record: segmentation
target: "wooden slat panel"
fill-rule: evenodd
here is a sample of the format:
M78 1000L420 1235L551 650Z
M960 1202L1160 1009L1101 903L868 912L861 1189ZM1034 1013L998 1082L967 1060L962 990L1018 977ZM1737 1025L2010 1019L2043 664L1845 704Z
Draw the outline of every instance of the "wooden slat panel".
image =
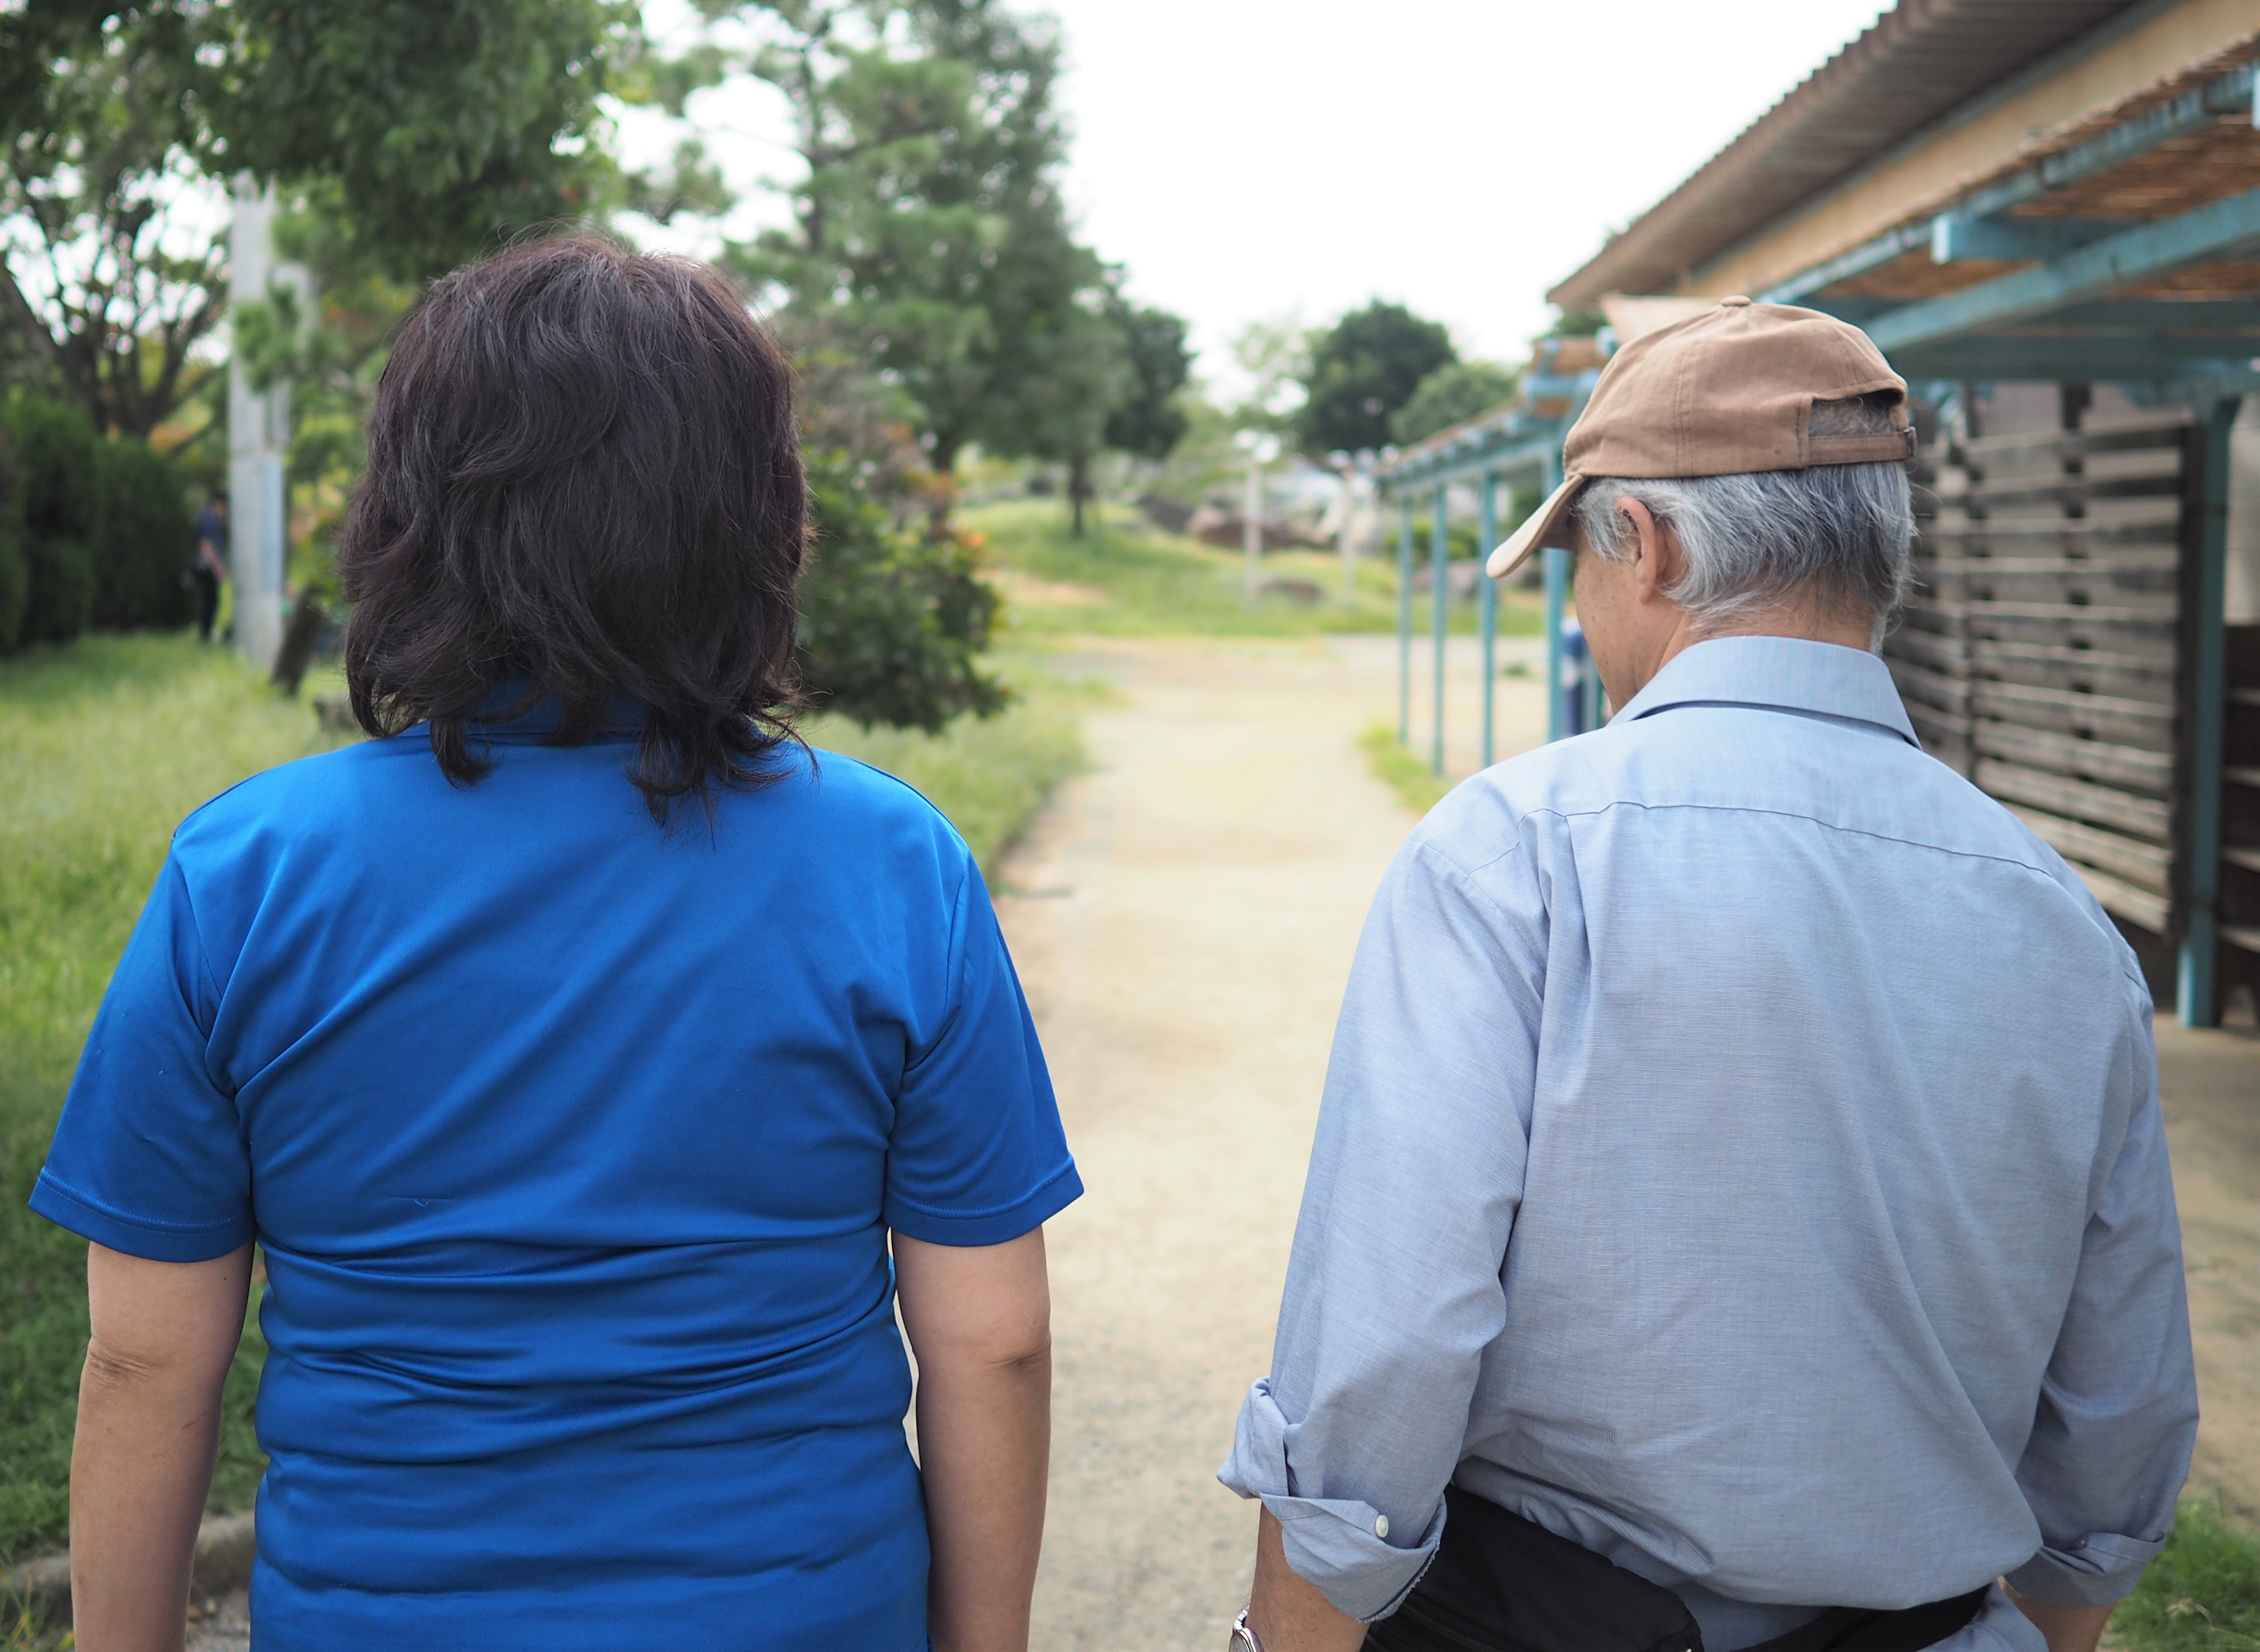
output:
M2224 769L2224 776L2229 783L2249 788L2260 789L2260 768L2230 767Z
M2160 797L2168 794L2172 780L2173 761L2171 753L2155 752L2052 733L2009 723L1980 719L1972 733L1979 752L2049 771Z
M2171 580L2178 569L2178 552L2170 545L2101 548L2091 556L2043 555L2016 553L1988 556L1916 557L1917 567L1926 574L1967 576L1982 571L2002 576L2049 576L2111 577L2117 580L2137 576Z
M2218 930L2221 939L2246 951L2260 954L2260 927L2243 926L2224 925Z
M2137 888L2096 869L2074 865L2074 869L2104 909L2156 933L2163 934L2169 928L2171 908L2169 899Z
M1937 491L1942 505L1967 508L1974 507L1991 512L2013 508L2050 504L2063 506L2108 500L2179 497L2181 484L2178 471L2154 476L2092 478L2067 476L2043 481L2023 477L1972 483L1956 492Z
M1885 660L1904 701L1923 704L1952 713L1966 715L1970 709L1970 686L1967 682L1900 661Z
M1959 465L2014 454L2064 457L2156 448L2178 448L2189 419L2186 414L2162 416L2156 424L2127 426L2111 429L2077 433L2049 432L2022 433L1954 440L1946 450L1944 462Z
M2163 845L2169 841L2171 819L2167 803L2049 773L1988 756L1978 761L1973 778L1982 790L2006 801L2027 804L2065 818L2105 826Z
M1977 642L1970 650L1973 662L1979 673L1998 679L2038 686L2085 690L2156 703L2171 709L2175 700L2172 659L2137 657L2065 647L1988 640Z
M1886 637L1883 650L1886 659L1904 659L1935 671L1966 671L1968 650L1959 640L1946 640L1923 633L1899 629Z
M2082 734L2094 740L2171 754L2176 715L2171 705L2072 690L1979 680L1969 697L1970 706L1977 713L2057 733Z
M2260 872L2260 849L2232 846L2223 848L2222 857L2225 862L2256 872Z
M2068 861L2108 873L2163 898L2171 893L2171 853L2167 849L2027 807L2013 807L2013 812Z
M2052 518L1945 522L1926 520L1920 524L1918 545L1936 541L1957 546L1978 544L2013 547L2020 554L2036 547L2055 544L2066 547L2175 546L2179 524L2169 516L2157 520L2119 521Z

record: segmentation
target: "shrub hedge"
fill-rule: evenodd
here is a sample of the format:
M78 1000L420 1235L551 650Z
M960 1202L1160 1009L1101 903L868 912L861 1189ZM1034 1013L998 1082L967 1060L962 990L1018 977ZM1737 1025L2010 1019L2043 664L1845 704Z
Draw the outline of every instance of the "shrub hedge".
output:
M19 393L0 404L0 653L29 644L68 642L93 625L110 629L168 628L185 625L192 616L192 596L182 581L193 553L193 528L183 490L172 465L143 443L127 439L101 440L84 411L68 403Z
M96 432L85 411L71 404L33 396L17 396L7 404L4 421L16 445L27 591L17 640L22 643L67 642L84 630L92 611L94 580L90 540L94 517Z
M194 596L184 577L194 555L195 530L180 478L171 462L141 441L114 438L98 445L95 457L96 507L92 539L95 590L91 624L103 630L176 629L194 619Z

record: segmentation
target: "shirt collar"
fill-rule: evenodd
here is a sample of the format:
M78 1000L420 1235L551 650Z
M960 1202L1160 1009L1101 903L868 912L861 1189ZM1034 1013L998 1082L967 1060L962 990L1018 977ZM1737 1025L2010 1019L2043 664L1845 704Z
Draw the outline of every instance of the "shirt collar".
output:
M1887 667L1877 656L1863 650L1808 640L1771 636L1736 636L1702 640L1677 655L1611 720L1627 723L1673 707L1690 704L1729 704L1776 709L1867 723L1920 747Z

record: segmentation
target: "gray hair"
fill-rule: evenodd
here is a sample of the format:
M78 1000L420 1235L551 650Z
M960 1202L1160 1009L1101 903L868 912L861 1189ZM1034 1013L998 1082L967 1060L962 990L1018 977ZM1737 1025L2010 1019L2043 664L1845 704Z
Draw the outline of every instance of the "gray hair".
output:
M1915 530L1908 471L1901 462L1883 461L1689 478L1592 478L1580 492L1574 520L1597 554L1620 561L1634 548L1631 524L1616 508L1619 498L1635 498L1675 534L1684 564L1663 593L1690 615L1698 635L1715 633L1751 612L1803 597L1816 600L1825 611L1872 614L1876 647L1913 582L1910 548ZM1891 398L1872 396L1813 404L1809 428L1814 435L1877 433L1891 429Z

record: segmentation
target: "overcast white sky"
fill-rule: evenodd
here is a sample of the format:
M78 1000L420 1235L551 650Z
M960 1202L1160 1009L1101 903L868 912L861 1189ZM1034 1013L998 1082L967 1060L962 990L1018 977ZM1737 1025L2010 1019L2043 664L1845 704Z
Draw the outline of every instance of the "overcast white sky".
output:
M1075 132L1068 192L1085 239L1126 267L1133 296L1189 317L1206 374L1229 376L1228 341L1248 321L1294 316L1320 323L1378 294L1448 323L1464 352L1515 361L1551 316L1542 292L1888 8L1875 0L1730 0L1723 6L1663 0L1051 0L1064 27L1069 70L1062 97ZM780 168L781 115L761 89L735 84L706 95L693 113L731 129L712 140L734 182L745 186ZM646 13L656 31L679 12L681 0L653 0Z

